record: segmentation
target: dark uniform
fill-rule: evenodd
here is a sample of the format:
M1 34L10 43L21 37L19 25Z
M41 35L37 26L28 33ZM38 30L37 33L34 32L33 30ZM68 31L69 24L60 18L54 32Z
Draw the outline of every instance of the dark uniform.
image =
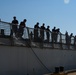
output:
M46 33L47 38L47 42L49 42L50 38L50 31L49 26L47 26Z
M14 20L12 22L13 26L12 24L12 32L16 34L14 35L16 35L18 28L17 29L18 23L18 19L17 21L15 15L13 18Z
M19 36L22 37L24 30L24 29L26 26L25 22L28 20L24 19L25 20L21 22L19 28Z
M39 24L38 21L34 27L34 41L37 41L38 39L38 34L39 36L38 32L39 26Z
M42 40L44 40L44 34L45 26L44 28L45 24L43 23L40 29L40 35Z

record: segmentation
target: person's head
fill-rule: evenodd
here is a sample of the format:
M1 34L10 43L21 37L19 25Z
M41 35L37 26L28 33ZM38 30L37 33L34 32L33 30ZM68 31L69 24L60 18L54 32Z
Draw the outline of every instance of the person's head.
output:
M37 22L37 25L39 25L39 22Z
M13 18L15 21L16 17L16 16L14 16Z
M47 28L50 28L50 26L47 26Z
M43 22L43 26L45 26L45 24Z
M73 33L71 33L70 36L73 36Z
M24 19L23 22L26 22L28 20Z
M56 29L56 27L54 25L54 29Z

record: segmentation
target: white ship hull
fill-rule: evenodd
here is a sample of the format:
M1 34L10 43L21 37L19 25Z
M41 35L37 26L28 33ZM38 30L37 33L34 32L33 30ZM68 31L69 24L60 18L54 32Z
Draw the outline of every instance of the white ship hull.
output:
M0 75L28 75L26 74L31 75L42 75L50 72L54 72L54 69L55 67L64 66L64 69L67 70L76 69L76 51L74 50L65 50L49 49L34 48L30 49L32 48L23 47L11 46L0 46ZM36 55L33 53L33 51L36 53ZM32 51L32 49L34 50ZM37 55L37 57L35 56Z

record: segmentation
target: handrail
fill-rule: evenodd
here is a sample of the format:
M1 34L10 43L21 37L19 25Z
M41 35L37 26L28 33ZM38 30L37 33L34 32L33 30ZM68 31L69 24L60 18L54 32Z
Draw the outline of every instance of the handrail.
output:
M60 44L62 46L65 46L65 48L67 44L69 50L70 45L71 46L75 46L76 44L75 37L74 36L70 37L68 34L68 39L65 35L65 34L60 33L56 34L58 33L54 33L51 31L43 30L39 28L38 29L34 28L33 28L28 27L24 28L24 33L22 37L24 39L30 39L31 42L38 43L36 42L41 43L42 41L42 44L45 43L43 44L47 43L53 45L51 46L55 48L56 46L56 45ZM2 33L4 29L4 32L5 36L9 35L10 37L11 33L11 31L12 27L11 29L12 25L14 25L14 24L2 21L0 21L0 34L2 29ZM13 35L12 35L13 37L15 36ZM18 24L18 26L19 26L19 25ZM64 45L62 45L62 44L63 44Z

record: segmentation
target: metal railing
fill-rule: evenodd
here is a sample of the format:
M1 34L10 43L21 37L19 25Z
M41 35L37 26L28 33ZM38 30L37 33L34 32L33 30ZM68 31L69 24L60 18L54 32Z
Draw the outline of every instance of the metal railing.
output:
M32 41L31 45L33 42L34 45L32 46L36 45L34 46L39 46L37 45L41 46L45 47L44 46L53 48L57 48L60 49L58 48L67 49L75 49L75 45L76 45L75 41L75 37L73 36L69 37L71 36L69 34L67 38L66 35L59 32L60 33L54 33L50 31L39 29L41 28L36 29L27 27L23 29L25 30L24 31L22 37L24 40L29 39L30 41L31 43ZM13 24L1 21L0 22L0 36L4 35L5 36L11 36L11 38L15 37L15 35L14 32L12 36L11 34L12 26ZM20 40L22 39L18 40L16 41L22 41ZM20 38L18 37L16 37L16 38Z

